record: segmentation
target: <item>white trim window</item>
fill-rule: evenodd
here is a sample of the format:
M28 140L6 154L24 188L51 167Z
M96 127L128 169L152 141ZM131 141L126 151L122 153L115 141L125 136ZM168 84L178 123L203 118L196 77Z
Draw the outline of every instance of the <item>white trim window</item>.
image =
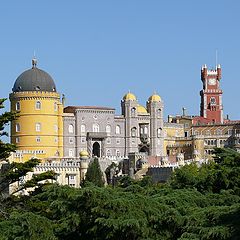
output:
M41 130L41 123L37 123L36 122L35 127L36 132L40 132Z
M69 149L69 157L73 157L73 149Z
M116 128L116 134L121 134L121 129L119 125L117 125Z
M95 123L94 123L92 127L94 133L95 132L99 132L99 125Z
M112 126L108 125L106 127L106 131L109 135L111 132L111 127Z
M58 109L58 107L57 102L54 102L54 111L57 111Z
M86 127L83 123L81 126L81 133L85 133L86 131Z
M20 102L18 102L20 101L16 102L15 108L17 112L18 111L20 110Z
M35 105L35 109L38 110L42 109L41 108L41 102L40 101L36 101Z
M16 127L15 125L16 129L16 132L20 132L21 128L19 123L16 123Z
M75 132L74 131L74 128L72 124L69 124L68 128L68 132L71 133Z

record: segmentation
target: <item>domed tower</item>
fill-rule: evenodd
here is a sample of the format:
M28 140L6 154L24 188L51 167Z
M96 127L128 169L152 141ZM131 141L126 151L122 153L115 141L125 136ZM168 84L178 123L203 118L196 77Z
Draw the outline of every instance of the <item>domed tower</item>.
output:
M130 152L138 152L138 118L137 120L138 112L142 109L139 105L136 97L133 93L129 92L128 93L124 95L122 102L121 100L122 112L123 117L124 115L125 121L125 153L126 157Z
M163 144L164 140L163 123L163 110L164 106L160 96L156 94L152 94L154 95L150 96L147 102L147 109L150 114L150 155L155 156L162 156L163 154Z
M26 161L32 157L36 157L42 159L50 157L61 157L63 154L63 122L62 118L63 112L63 106L61 102L59 93L57 93L54 81L50 75L37 67L37 59L32 59L32 68L23 72L16 80L9 96L11 104L11 111L18 112L18 118L11 123L11 143L16 144L17 148L15 161Z

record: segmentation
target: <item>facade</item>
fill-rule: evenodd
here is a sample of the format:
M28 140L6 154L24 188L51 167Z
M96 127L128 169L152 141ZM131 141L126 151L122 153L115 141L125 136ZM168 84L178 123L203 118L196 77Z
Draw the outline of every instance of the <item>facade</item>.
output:
M164 151L163 150L164 130L163 132L163 103L160 97L154 93L147 101L146 108L139 104L135 95L131 93L127 93L121 102L122 111L122 115L116 115L113 108L89 106L69 106L64 109L63 121L64 145L64 156L77 157L82 150L87 150L90 156L105 157L115 156L122 159L132 152L143 152L147 155L155 155L162 156Z

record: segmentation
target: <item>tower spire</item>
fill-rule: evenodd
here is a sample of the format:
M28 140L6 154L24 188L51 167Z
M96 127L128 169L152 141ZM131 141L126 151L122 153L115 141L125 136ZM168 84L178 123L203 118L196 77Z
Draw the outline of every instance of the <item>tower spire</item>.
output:
M34 54L32 60L32 68L36 68L37 64L37 60L35 55L35 51L34 49Z

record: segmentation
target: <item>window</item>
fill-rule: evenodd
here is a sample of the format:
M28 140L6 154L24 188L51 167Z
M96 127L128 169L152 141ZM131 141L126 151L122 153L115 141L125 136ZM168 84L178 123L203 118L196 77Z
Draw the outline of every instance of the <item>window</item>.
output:
M121 132L120 126L118 124L116 127L116 134L120 134Z
M131 116L135 116L136 112L136 108L133 107L131 110Z
M111 156L111 150L108 149L107 152L107 154L106 154L108 157Z
M81 140L82 143L85 143L86 139L85 137L82 137Z
M73 149L69 149L69 157L73 157Z
M221 129L217 129L216 132L217 135L222 135L222 130Z
M74 128L72 124L71 123L68 127L68 129L69 133L73 133L74 132Z
M85 133L86 132L86 128L85 125L82 124L81 127L81 133Z
M199 135L199 133L196 129L194 133L195 135Z
M69 138L69 143L72 144L73 144L73 138Z
M35 126L35 130L38 132L42 131L41 130L41 123L36 123Z
M119 157L120 157L120 151L118 150L116 150L116 156Z
M144 134L148 134L148 129L145 125L144 130Z
M111 144L111 139L109 138L107 138L107 144Z
M57 133L58 131L58 127L55 123L54 128L54 132Z
M157 137L160 138L161 137L162 129L163 128L158 128L157 133Z
M120 139L116 139L116 144L120 144Z
M54 111L57 111L58 110L58 106L56 102L54 104Z
M15 107L18 112L20 109L20 102L16 102L16 106Z
M111 127L112 126L108 125L106 127L106 132L110 134L111 132Z
M207 130L206 133L206 135L211 135L211 134L210 130Z
M215 97L211 97L210 99L210 103L211 105L215 105L216 104L216 100Z
M136 128L134 126L131 130L131 137L136 137Z
M41 108L41 102L39 101L38 100L35 104L35 109L40 110Z
M232 129L228 129L228 134L231 135L233 134L233 130Z
M16 123L16 132L20 132L20 124L18 123Z
M99 125L95 123L94 125L93 123L93 132L99 132Z
M36 142L39 142L37 143L41 142L41 139L38 135L36 138Z
M16 143L19 143L20 142L20 138L18 137L16 137Z

